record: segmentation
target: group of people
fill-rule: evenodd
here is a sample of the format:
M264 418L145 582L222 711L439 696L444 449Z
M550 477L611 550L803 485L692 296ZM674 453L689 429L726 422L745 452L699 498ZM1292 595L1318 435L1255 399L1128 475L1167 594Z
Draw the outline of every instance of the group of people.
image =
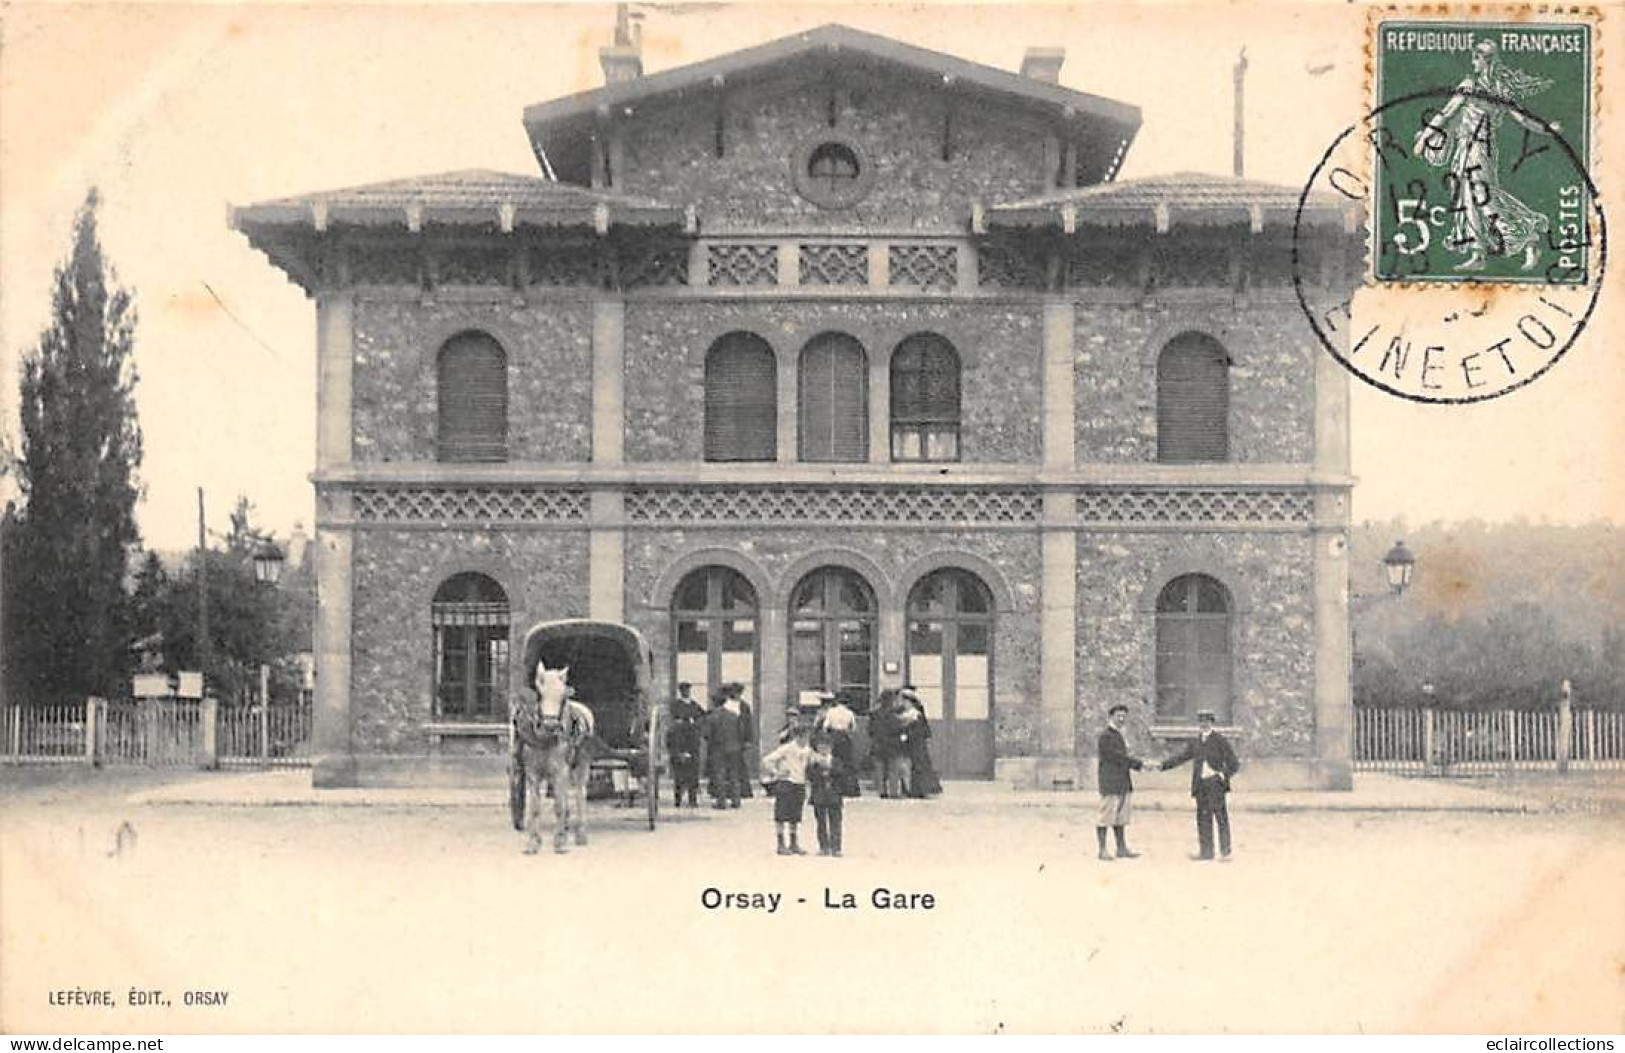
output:
M806 855L799 843L798 830L806 803L810 800L815 814L819 856L842 856L845 798L860 796L852 734L856 715L836 695L822 694L816 713L794 712L781 733L779 745L762 759L761 780L775 799L774 816L778 855Z
M713 696L709 710L691 697L692 685L685 682L678 684L678 697L671 703L666 739L674 786L674 806L698 806L702 758L709 769L711 798L715 809L738 808L742 797L752 797L746 760L757 741L755 719L741 683L724 683Z
M804 855L797 832L809 800L815 812L819 855L841 856L845 798L860 796L853 732L857 716L838 696L825 693L815 711L792 709L775 747L761 760L761 782L775 800L774 817L779 855ZM1197 711L1198 735L1162 761L1132 756L1124 737L1130 707L1119 702L1108 709L1108 722L1097 743L1097 784L1101 802L1095 830L1100 861L1138 858L1126 840L1132 816L1133 771L1163 771L1191 763L1190 792L1195 801L1199 861L1228 860L1233 852L1226 796L1241 765L1231 745L1217 729L1212 710ZM755 719L740 683L723 684L714 695L709 710L690 696L692 686L684 682L672 704L666 741L674 784L675 806L697 807L703 759L708 768L714 809L738 808L743 797L753 796L746 761L756 743ZM882 798L930 797L943 789L929 754L930 725L917 692L907 685L880 693L869 718L870 755Z
M898 689L882 691L870 715L869 734L876 779L882 798L929 797L942 793L942 786L931 759L929 749L931 730L922 702L911 684Z
M1132 770L1168 770L1191 762L1191 794L1196 803L1198 853L1191 858L1201 861L1228 860L1233 852L1226 797L1240 765L1232 746L1216 729L1216 714L1207 708L1197 712L1198 736L1173 755L1158 762L1131 756L1122 733L1127 722L1128 706L1119 702L1109 707L1107 728L1100 735L1097 745L1097 781L1100 798L1100 811L1096 827L1098 858L1103 861L1139 856L1127 844L1126 829L1131 819ZM1115 838L1115 855L1108 849L1107 836L1108 827ZM1214 853L1214 825L1218 833L1218 857Z

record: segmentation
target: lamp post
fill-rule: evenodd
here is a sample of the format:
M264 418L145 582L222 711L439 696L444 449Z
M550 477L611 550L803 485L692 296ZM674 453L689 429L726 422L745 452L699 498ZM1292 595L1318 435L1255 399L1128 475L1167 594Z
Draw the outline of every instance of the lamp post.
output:
M212 651L209 627L207 541L204 488L197 488L198 502L198 652L201 674L206 677ZM275 586L279 581L285 558L283 551L268 534L249 533L249 538L255 545L252 559L255 581L261 584ZM265 679L262 675L262 700Z
M262 586L275 587L279 581L284 561L283 551L268 537L257 537L255 550L252 558L256 582ZM270 668L268 663L261 662L259 672L260 700L259 727L262 764L269 765L270 751L270 736L269 719L270 705L269 688Z
M1398 596L1409 586L1414 572L1415 558L1402 541L1396 541L1392 548L1385 555L1382 562L1393 595Z
M1359 666L1358 635L1355 615L1382 601L1400 598L1411 583L1414 575L1416 558L1400 539L1396 541L1380 560L1388 586L1388 590L1364 593L1351 592L1349 610L1350 652L1353 666Z

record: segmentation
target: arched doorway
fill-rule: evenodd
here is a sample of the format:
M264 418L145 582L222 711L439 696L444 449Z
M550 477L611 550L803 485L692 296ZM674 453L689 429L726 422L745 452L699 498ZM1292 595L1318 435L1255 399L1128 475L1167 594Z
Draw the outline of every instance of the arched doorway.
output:
M683 578L673 595L671 611L672 623L673 685L687 681L691 686L691 697L709 704L712 695L723 683L736 682L745 686L745 699L756 710L758 655L758 600L755 590L743 575L729 567L712 565L696 569Z
M990 590L977 576L959 568L943 568L923 577L910 592L906 609L908 625L907 641L908 681L914 685L932 723L932 761L946 778L992 778L994 760L992 707L994 610Z
M797 584L790 597L790 704L794 704L804 691L828 691L841 694L855 711L867 712L875 680L876 601L873 590L863 577L850 569L830 566L812 571Z

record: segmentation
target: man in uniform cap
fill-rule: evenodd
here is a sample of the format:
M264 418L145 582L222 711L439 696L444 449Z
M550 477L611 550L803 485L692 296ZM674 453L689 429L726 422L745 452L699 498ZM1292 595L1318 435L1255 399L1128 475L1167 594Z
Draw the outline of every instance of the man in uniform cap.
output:
M1180 751L1160 764L1160 770L1168 770L1188 761L1192 763L1191 795L1195 798L1199 853L1191 858L1201 861L1214 860L1213 827L1217 822L1220 859L1229 860L1231 853L1231 838L1226 801L1231 779L1241 766L1231 746L1215 728L1216 718L1212 709L1202 709L1197 712L1199 735Z
M1097 786L1100 796L1100 810L1096 828L1099 860L1110 861L1116 858L1135 858L1139 855L1131 850L1126 841L1126 826L1131 820L1130 800L1133 789L1131 770L1140 770L1145 762L1129 754L1122 732L1127 720L1128 706L1117 702L1108 709L1108 724L1097 740ZM1115 835L1116 857L1108 851L1106 836L1109 826Z

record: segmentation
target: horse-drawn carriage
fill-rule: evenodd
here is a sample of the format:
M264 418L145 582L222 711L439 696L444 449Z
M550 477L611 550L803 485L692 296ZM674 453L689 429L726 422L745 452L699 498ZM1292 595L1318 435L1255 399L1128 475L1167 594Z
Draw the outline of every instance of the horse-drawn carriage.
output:
M527 632L523 652L525 683L531 687L512 711L509 760L510 812L515 829L526 829L527 802L540 811L543 776L551 785L559 824L554 846L562 852L568 816L574 808L578 843L585 843L579 812L584 810L586 780L595 772L626 780L617 790L629 797L633 785L640 786L651 831L657 822L662 712L650 695L651 651L637 630L619 623L578 619L541 623ZM555 750L557 763L550 772L545 759Z

